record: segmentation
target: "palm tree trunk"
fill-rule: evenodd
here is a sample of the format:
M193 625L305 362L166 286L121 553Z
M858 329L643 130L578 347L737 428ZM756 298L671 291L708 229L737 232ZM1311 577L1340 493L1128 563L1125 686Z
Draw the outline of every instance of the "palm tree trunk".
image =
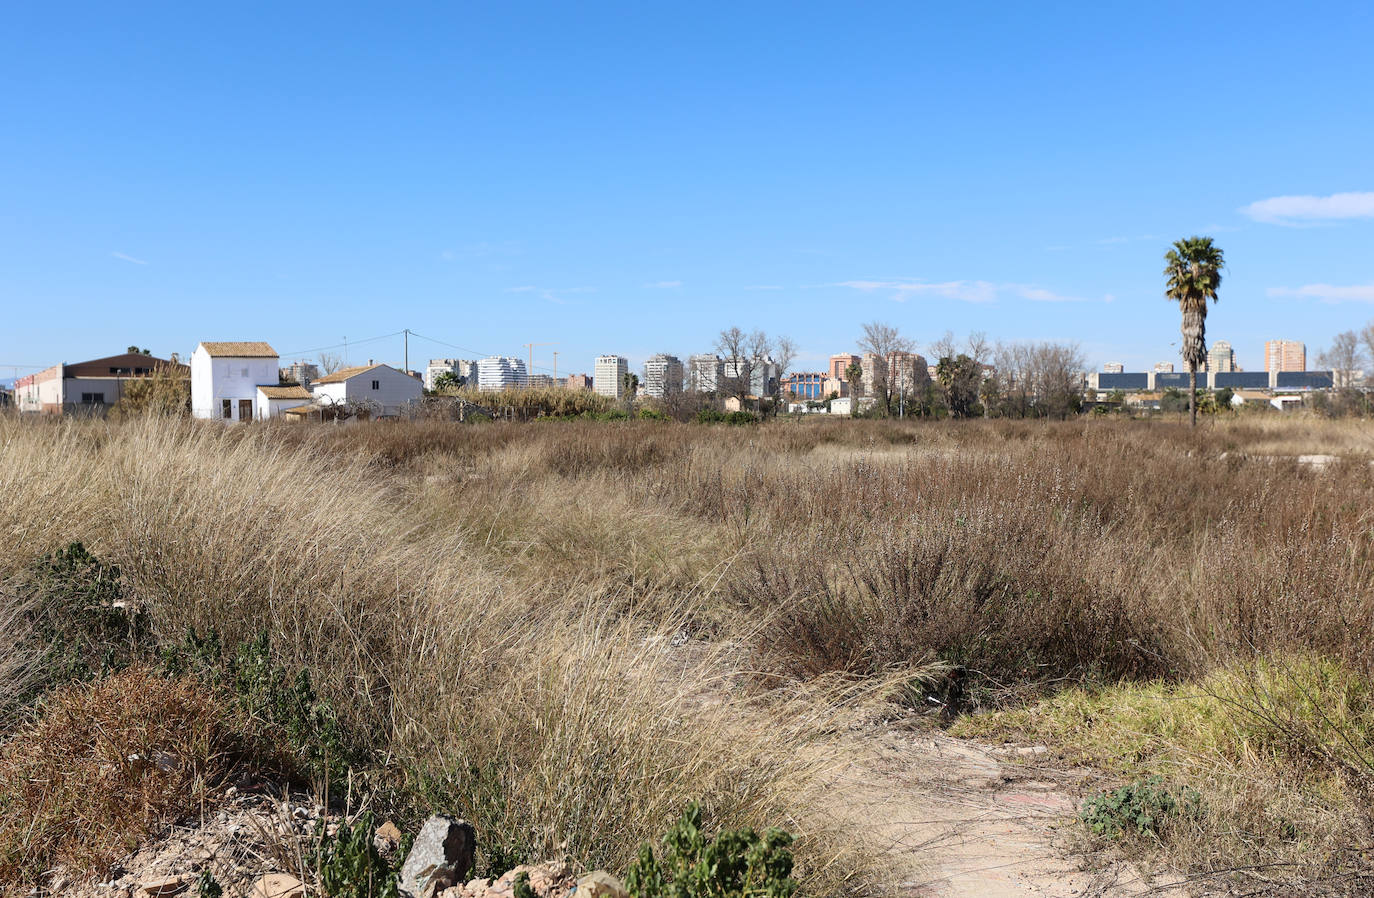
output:
M1195 427L1197 422L1196 399L1196 366L1192 364L1189 365L1190 381L1189 404L1190 422L1190 426Z

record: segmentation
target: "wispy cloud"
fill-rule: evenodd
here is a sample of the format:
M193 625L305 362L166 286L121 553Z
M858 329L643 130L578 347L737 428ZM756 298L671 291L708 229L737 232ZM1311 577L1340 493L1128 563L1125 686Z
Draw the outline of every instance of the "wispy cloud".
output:
M867 292L889 292L894 301L905 302L913 298L936 297L971 303L991 303L1003 298L1016 298L1037 302L1078 302L1111 301L1110 296L1098 300L1061 294L1035 285L1015 283L999 283L982 280L958 280L933 283L903 280L854 280L831 285L846 287Z
M595 287L549 288L529 285L523 285L505 288L504 293L531 293L547 301L559 304L566 304L565 294L582 294L595 292Z
M669 289L680 288L684 283L679 280L673 280L671 281L661 281L643 284L643 287L647 289Z
M1299 195L1274 197L1252 203L1240 209L1241 213L1259 222L1286 225L1297 225L1365 218L1374 218L1374 192L1346 192L1327 196Z
M1297 288L1281 287L1269 288L1266 292L1269 297L1290 297L1315 299L1325 303L1356 302L1367 302L1374 303L1374 284L1341 286L1317 283L1306 285Z
M147 265L148 263L144 260L139 259L120 252L111 252L110 255L114 258L131 263L139 265Z

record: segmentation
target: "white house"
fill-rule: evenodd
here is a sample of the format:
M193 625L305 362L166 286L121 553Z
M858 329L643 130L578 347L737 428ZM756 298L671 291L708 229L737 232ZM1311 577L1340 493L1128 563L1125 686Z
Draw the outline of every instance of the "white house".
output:
M338 405L346 403L363 403L374 405L376 414L399 414L407 404L423 397L423 383L419 380L387 365L369 363L368 365L345 368L315 380L311 387L315 401L330 405Z
M309 404L313 400L310 392L304 387L298 384L273 386L258 386L257 391L257 419L262 420L278 417L286 410Z
M201 342L191 357L192 415L198 418L249 421L258 418L259 386L277 387L279 383L279 354L266 342Z

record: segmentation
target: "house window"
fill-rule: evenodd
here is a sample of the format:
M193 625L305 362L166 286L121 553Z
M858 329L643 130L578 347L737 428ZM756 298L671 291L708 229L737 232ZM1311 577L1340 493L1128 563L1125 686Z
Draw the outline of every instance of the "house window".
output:
M371 380L371 389L374 391L378 391L380 388L380 384L379 380Z
M244 379L249 377L249 370L246 366L241 369L241 375Z
M222 416L225 420L232 419L232 400L228 399L223 399L221 404Z
M104 394L102 393L82 392L82 404L104 404L105 400Z

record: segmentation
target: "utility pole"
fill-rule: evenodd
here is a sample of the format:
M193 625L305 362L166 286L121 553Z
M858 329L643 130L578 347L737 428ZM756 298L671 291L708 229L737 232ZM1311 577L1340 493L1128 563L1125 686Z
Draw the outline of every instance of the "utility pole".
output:
M404 371L408 376L410 372L408 360L408 339L410 332L407 328L403 331L404 335Z
M553 358L553 377L555 382L555 386L557 386L558 377L557 374L557 358L559 354L556 350L552 352Z
M543 342L541 343L529 343L525 344L528 350L528 361L526 386L528 387L533 374L532 350L536 346L550 346L558 344L551 342Z

